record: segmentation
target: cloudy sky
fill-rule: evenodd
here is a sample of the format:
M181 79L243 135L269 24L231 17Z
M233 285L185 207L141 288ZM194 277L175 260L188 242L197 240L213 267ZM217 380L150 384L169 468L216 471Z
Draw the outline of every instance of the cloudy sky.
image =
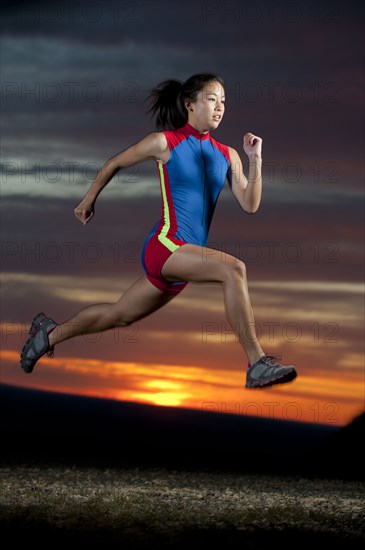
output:
M364 12L358 2L218 1L76 1L56 2L7 2L1 10L1 271L1 383L140 402L343 425L364 409L364 289L363 206L364 159L363 120ZM227 186L221 194L209 238L209 245L239 257L246 263L257 328L264 350L298 366L298 378L293 384L256 392L244 389L246 359L225 318L220 285L190 285L166 307L132 327L78 338L58 345L54 359L43 358L29 377L19 368L19 354L33 316L41 311L61 323L89 304L115 301L142 272L140 258L144 239L160 215L160 194L156 167L152 162L118 173L98 199L95 218L85 228L73 217L73 208L84 195L102 163L155 129L144 102L151 88L167 78L185 79L197 72L216 72L225 79L226 115L213 137L239 150L245 167L246 159L241 145L243 134L249 131L263 137L263 198L259 212L251 217L242 212Z

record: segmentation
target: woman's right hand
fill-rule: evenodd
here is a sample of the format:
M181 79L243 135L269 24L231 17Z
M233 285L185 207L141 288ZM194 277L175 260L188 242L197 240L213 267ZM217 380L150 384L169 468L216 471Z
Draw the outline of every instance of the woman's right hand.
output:
M90 221L94 214L94 201L91 201L85 198L76 206L75 210L74 208L74 213L77 219L78 219L85 225Z

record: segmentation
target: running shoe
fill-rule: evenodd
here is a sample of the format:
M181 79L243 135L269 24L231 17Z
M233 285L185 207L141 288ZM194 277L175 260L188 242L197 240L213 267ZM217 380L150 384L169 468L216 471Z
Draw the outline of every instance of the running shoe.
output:
M51 357L53 357L54 350L54 346L50 346L48 336L53 329L57 326L57 323L51 319L46 317L44 313L40 313L35 316L32 322L29 332L30 336L27 341L22 350L20 363L22 368L27 374L32 372L37 361L46 353Z
M293 365L281 365L274 356L264 355L252 365L248 365L248 368L245 387L248 388L262 388L278 384L289 382L295 379L297 375L296 371Z

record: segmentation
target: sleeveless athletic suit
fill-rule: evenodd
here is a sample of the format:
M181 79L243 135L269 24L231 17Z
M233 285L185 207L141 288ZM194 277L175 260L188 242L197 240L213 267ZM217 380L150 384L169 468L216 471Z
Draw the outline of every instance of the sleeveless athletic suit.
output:
M188 123L184 127L171 131L164 131L170 151L170 157L167 163L156 162L159 174L162 200L162 213L160 221L153 227L144 244L142 254L142 263L148 279L159 289L170 294L177 294L186 286L187 282L169 282L163 277L161 270L168 257L181 246L188 243L202 246L206 244L209 230L218 197L225 183L230 165L229 148L210 137L210 132L202 135Z

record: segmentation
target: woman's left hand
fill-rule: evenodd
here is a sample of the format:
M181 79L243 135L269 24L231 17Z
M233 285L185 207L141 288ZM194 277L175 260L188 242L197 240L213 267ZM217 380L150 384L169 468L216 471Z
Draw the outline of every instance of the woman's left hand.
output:
M261 157L262 153L262 138L259 137L249 132L244 135L243 142L243 149L245 153L249 156L250 155L256 155L260 157Z

